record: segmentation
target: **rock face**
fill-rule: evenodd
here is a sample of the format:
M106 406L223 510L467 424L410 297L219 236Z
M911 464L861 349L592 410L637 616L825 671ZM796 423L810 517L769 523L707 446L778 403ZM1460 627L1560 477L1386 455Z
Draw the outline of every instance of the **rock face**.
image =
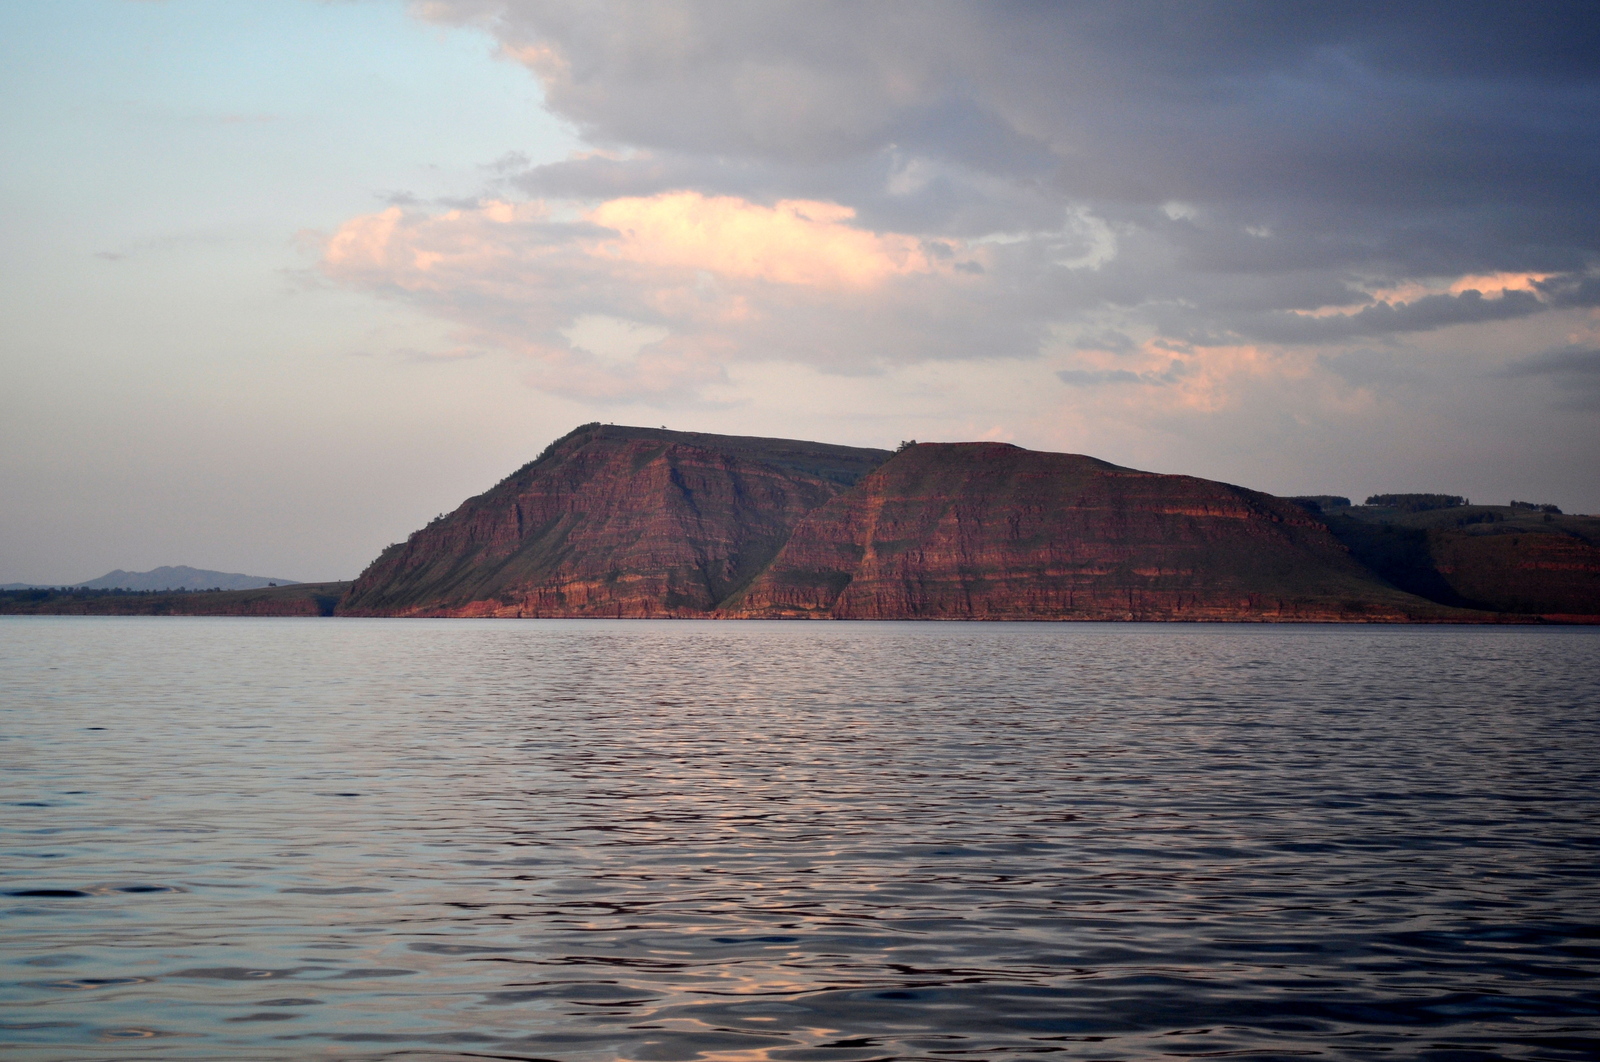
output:
M1491 622L1535 618L1583 619L1600 613L1594 543L1569 536L1499 536L1374 525L1340 513L1365 513L1364 507L1305 505L1214 481L1136 471L1080 455L1042 453L994 443L918 444L895 453L796 441L719 436L592 424L577 429L498 485L386 550L359 578L336 612L360 616L1351 621ZM1386 517L1409 521L1476 520L1475 511L1459 508ZM1553 533L1572 517L1530 516Z
M338 611L344 615L551 617L702 617L765 568L801 517L837 495L890 456L889 452L786 440L743 438L588 424L553 444L546 453L493 488L384 552L360 577Z
M1288 501L1222 483L1125 469L1084 456L1034 452L1001 443L916 444L802 520L765 572L725 604L720 614L740 618L830 617L845 618L1264 620L1433 620L1455 618L1451 610L1387 586L1352 558L1320 519Z
M1352 507L1326 515L1331 530L1361 562L1393 585L1442 603L1473 609L1544 616L1553 619L1576 619L1600 615L1600 518L1481 505L1408 513L1367 506Z

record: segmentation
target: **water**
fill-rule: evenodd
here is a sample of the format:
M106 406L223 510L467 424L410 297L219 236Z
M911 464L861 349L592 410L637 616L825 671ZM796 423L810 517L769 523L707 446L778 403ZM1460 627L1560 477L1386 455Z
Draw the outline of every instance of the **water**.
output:
M1249 1057L1570 1059L1600 1056L1600 630L1108 625L4 618L0 623L0 1043L19 1060L405 1058L792 1060Z

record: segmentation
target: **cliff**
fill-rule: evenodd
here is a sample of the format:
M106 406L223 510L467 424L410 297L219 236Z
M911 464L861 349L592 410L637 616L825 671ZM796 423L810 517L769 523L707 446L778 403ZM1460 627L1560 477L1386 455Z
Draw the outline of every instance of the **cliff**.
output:
M891 455L885 451L791 441L596 425L583 426L553 444L540 458L384 553L362 574L339 609L341 615L666 617L704 616L766 567L802 516L838 495Z
M915 444L896 453L814 443L590 424L556 441L539 458L381 554L338 605L338 614L360 616L1165 620L1503 622L1594 619L1600 612L1600 551L1567 523L1589 519L1538 513L1491 533L1460 521L1484 521L1470 505L1417 513L1371 509L1385 524L1353 518L1346 498L1286 500L1224 483L1122 468L1087 456L1036 452L995 443Z
M1346 621L1461 620L1469 616L1390 587L1350 556L1321 520L1294 503L1235 486L1189 477L1145 473L1077 455L1032 452L1002 443L922 444L905 450L838 497L806 516L767 569L745 590L726 602L719 614L738 618L1277 620Z

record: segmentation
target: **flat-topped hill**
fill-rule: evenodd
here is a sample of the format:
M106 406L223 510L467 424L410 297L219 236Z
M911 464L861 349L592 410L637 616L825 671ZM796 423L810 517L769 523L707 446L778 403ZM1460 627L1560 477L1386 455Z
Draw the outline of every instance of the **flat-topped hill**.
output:
M616 442L642 442L690 447L828 480L849 486L891 456L891 451L789 439L725 435L592 423L578 427L550 445L542 458L574 443ZM537 460L520 471L531 469Z
M1400 590L1351 556L1320 517L1293 503L1233 485L1126 469L1087 456L1043 453L992 443L910 445L897 453L816 443L588 424L559 439L536 460L383 553L360 577L338 609L342 615L580 617L1397 620L1490 620Z

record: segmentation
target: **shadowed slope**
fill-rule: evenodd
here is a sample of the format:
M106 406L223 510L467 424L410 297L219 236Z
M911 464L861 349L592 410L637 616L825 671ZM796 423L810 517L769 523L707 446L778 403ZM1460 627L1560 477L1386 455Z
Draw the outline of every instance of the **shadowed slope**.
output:
M804 518L766 571L725 605L722 614L740 618L1205 619L1351 620L1468 619L1473 617L1393 589L1353 560L1320 520L1288 501L1222 483L1124 469L1084 456L1034 452L1001 443L921 444L903 451L844 494Z
M890 455L885 451L790 441L587 424L557 442L546 453L496 486L384 552L358 580L339 610L344 615L587 616L639 617L704 615L763 568L802 516L833 497Z
M1330 528L1360 561L1396 586L1448 604L1477 609L1542 615L1552 619L1591 620L1600 614L1600 517L1536 512L1508 506L1463 505L1408 514L1369 505L1339 508L1326 516Z

